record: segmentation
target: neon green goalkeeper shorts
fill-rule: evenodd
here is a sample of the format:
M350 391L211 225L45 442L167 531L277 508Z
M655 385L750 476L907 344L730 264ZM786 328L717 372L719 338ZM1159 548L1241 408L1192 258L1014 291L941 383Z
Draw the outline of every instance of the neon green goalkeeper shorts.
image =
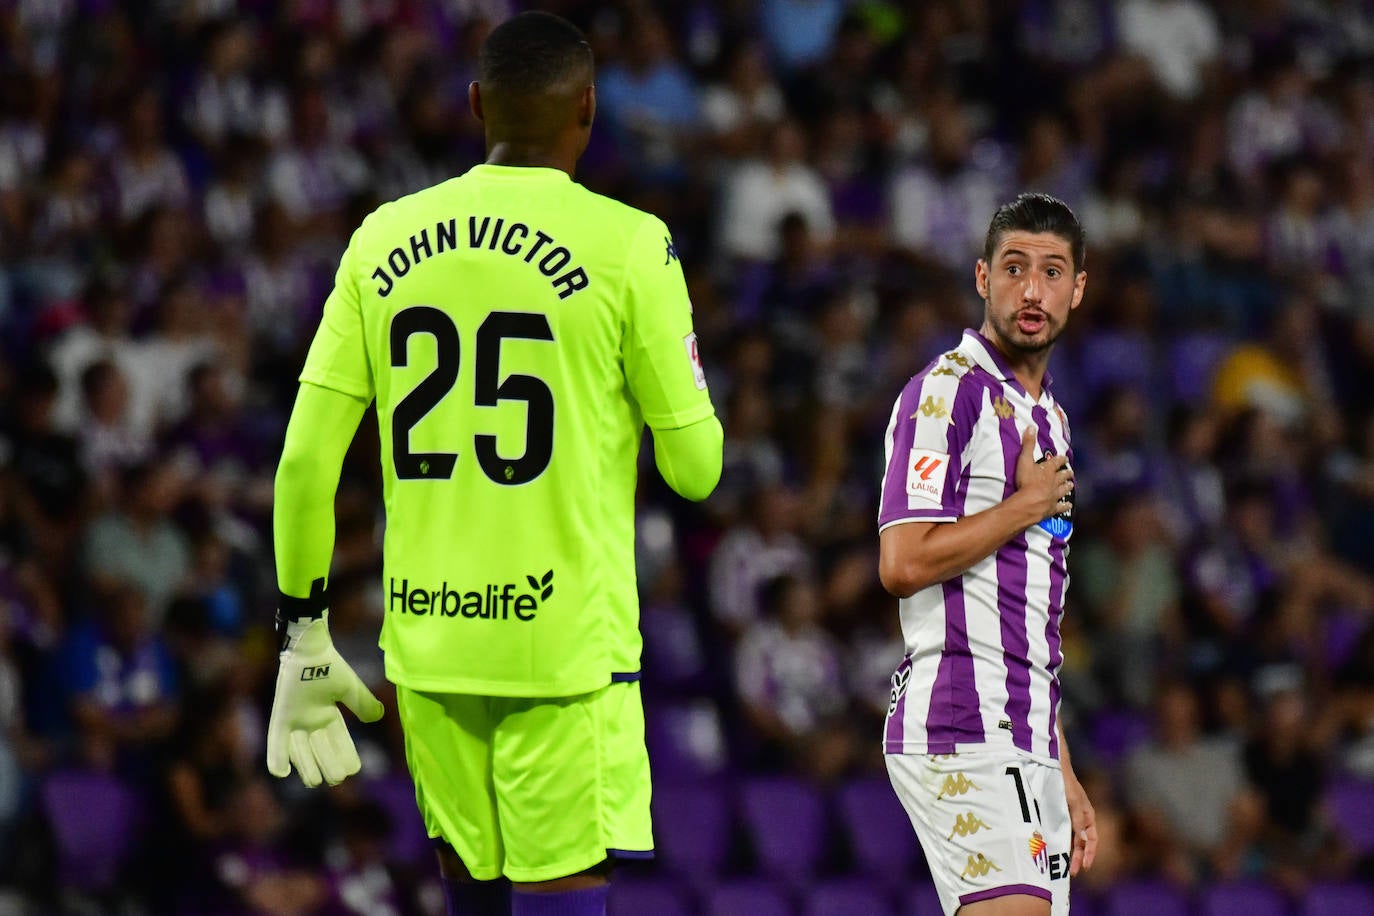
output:
M515 882L547 881L581 872L609 858L651 858L650 783L639 683L617 682L588 694L558 698L518 698L420 692L397 686L397 699L408 764L429 836L449 842L475 879L488 881L503 875Z

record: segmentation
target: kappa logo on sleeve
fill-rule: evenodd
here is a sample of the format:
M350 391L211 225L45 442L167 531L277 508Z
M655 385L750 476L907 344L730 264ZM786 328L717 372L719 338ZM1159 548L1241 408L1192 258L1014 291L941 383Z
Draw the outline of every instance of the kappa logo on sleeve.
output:
M908 496L922 499L935 506L941 506L949 461L949 454L926 449L912 448L908 465L906 488Z
M701 361L697 339L695 332L691 332L683 339L689 361L691 365L696 385L699 390L706 390L707 384L704 369Z

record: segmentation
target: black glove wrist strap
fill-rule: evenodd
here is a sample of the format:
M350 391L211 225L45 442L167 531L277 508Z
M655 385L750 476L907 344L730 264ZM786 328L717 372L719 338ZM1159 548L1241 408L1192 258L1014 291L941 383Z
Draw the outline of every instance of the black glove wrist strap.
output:
M328 607L328 594L324 577L319 577L312 582L310 594L305 598L299 598L280 593L275 620L278 650L282 651L286 648L287 624L305 619L320 619Z

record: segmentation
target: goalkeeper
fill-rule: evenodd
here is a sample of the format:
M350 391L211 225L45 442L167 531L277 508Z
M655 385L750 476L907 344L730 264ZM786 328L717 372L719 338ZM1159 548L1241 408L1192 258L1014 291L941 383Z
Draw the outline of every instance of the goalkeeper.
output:
M268 768L279 777L295 769L306 785L336 784L361 768L337 702L371 722L384 710L333 648L328 631L328 572L333 546L333 500L344 455L369 402L377 402L386 515L383 581L386 606L380 640L397 704L419 808L438 848L448 914L604 914L612 859L652 855L649 776L638 680L640 649L633 543L637 457L644 425L651 427L656 465L673 490L690 499L705 499L720 475L722 433L706 389L683 275L670 234L657 218L585 190L570 178L588 141L595 110L592 52L579 30L549 13L524 13L496 27L483 45L469 103L485 129L488 159L461 176L380 207L357 228L344 255L303 370L276 481L275 527L281 660L268 737Z

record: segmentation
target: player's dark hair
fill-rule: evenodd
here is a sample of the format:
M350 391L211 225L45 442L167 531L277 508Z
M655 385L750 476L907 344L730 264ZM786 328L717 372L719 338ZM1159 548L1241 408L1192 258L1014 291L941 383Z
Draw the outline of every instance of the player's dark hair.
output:
M1083 229L1076 216L1068 205L1051 195L1036 192L1020 194L1016 199L1001 206L991 220L985 240L984 260L991 264L996 247L1005 233L1016 231L1055 234L1070 244L1075 274L1082 270L1085 259L1086 237Z
M492 84L502 92L517 96L538 94L563 84L584 69L590 73L593 62L592 49L582 31L563 18L546 12L532 11L519 14L497 26L484 41L479 54L479 80L483 85Z

